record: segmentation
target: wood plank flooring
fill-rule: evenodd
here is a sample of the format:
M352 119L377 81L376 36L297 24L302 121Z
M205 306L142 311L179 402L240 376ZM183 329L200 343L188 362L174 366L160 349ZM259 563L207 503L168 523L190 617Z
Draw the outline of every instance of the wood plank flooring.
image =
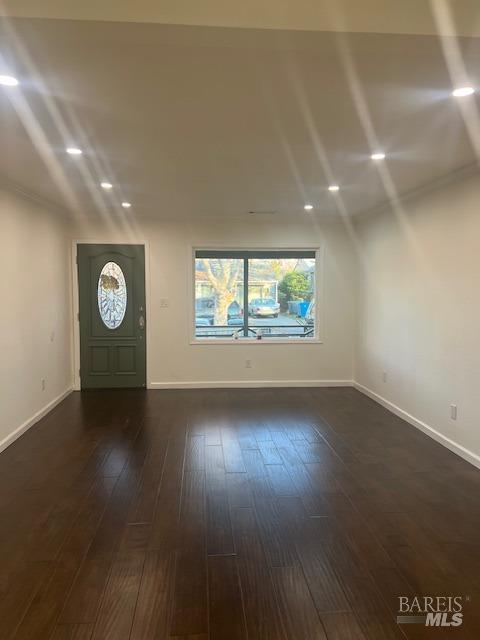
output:
M193 390L183 391L103 391L74 393L0 456L0 640L375 640L437 638L480 638L480 472L353 389L322 389ZM396 624L399 596L461 596L464 600L464 624L457 628L429 628L414 624Z

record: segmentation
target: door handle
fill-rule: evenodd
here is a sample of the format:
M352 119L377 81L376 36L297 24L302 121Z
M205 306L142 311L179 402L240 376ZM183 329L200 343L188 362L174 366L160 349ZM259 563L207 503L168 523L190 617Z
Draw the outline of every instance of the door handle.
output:
M142 331L144 329L145 325L145 320L143 315L142 314L139 318L139 327Z

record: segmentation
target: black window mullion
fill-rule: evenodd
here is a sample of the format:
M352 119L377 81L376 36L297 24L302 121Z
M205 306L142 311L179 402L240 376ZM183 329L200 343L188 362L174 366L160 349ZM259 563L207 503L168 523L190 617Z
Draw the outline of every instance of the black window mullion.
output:
M247 258L244 258L244 268L243 272L244 278L244 289L243 293L244 301L243 299L244 313L243 323L244 333L244 337L248 337L248 291L249 287L248 276L249 267Z

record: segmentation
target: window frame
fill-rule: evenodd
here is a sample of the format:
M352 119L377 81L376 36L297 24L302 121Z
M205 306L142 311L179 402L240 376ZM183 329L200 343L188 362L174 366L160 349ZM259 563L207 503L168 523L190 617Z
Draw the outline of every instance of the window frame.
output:
M240 247L210 246L190 246L190 253L191 267L189 271L189 277L188 290L190 298L189 309L189 344L194 345L228 345L277 344L283 345L288 344L323 344L323 314L318 313L320 309L324 310L324 246L318 246L281 247L277 246L268 248L249 245ZM259 258L274 257L285 258L287 253L292 253L295 257L303 252L315 254L315 310L314 335L310 338L272 338L264 337L259 340L254 337L241 337L237 339L233 338L196 337L195 314L195 261L198 253L211 253L220 258ZM244 286L244 307L248 292L248 286Z

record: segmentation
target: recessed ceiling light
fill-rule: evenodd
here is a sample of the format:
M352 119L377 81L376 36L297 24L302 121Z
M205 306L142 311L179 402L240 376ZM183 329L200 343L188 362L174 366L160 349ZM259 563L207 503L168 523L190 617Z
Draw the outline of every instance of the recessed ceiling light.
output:
M332 192L338 192L340 188L339 187L338 185L330 185L328 188L329 191Z
M112 189L113 185L111 183L107 182L101 182L100 185L103 189L108 190Z
M376 160L381 160L385 159L385 153L381 152L376 152L371 155L371 159Z
M16 86L20 83L19 82L15 77L7 75L0 75L0 85L12 87Z
M466 87L460 87L453 90L452 95L455 97L462 97L472 95L475 91L474 87L468 86L464 86Z
M76 147L68 147L67 149L66 147L66 152L71 155L80 155L83 153L82 150Z
M126 209L128 209L132 207L131 203L125 201L121 203L121 206Z
M304 209L308 211L312 210L313 209L313 205L309 204L305 204L307 205L304 205Z

